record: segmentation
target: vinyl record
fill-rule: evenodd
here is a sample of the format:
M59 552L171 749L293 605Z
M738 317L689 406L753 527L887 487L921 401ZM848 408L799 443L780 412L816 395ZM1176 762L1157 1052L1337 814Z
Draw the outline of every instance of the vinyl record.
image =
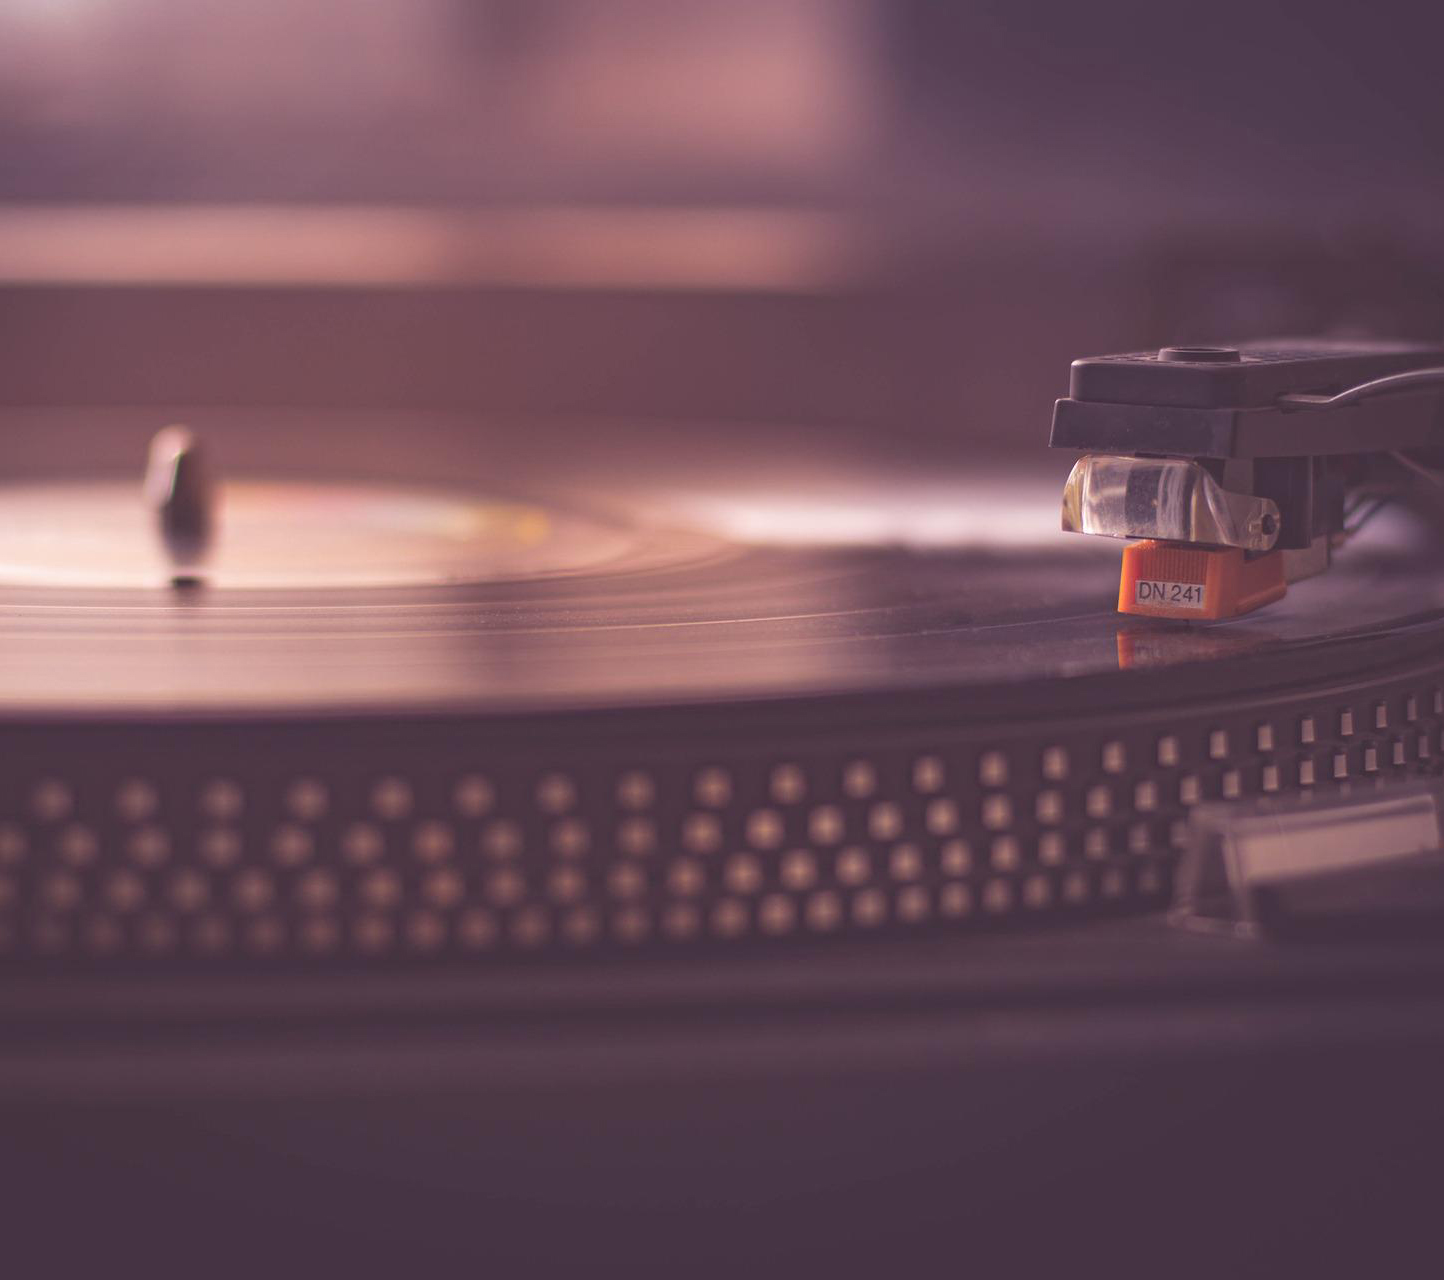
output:
M132 481L56 480L10 486L0 503L0 953L34 963L296 963L543 953L1022 923L1154 907L1165 901L1189 810L1199 803L1431 772L1444 749L1444 585L1429 538L1403 521L1379 521L1322 577L1296 585L1277 607L1229 623L1198 625L1117 615L1117 545L1058 534L1051 490L1030 507L1008 488L959 489L978 537L769 537L764 521L742 540L711 504L627 504L488 495L483 486L294 476L228 480L211 556L179 587L149 511Z

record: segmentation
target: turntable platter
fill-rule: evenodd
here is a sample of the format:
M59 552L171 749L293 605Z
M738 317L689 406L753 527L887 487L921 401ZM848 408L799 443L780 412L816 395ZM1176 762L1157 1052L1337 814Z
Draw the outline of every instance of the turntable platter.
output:
M504 496L470 469L432 458L430 474L349 481L255 471L224 486L220 533L197 585L174 586L145 508L124 483L49 480L0 490L0 738L12 767L0 776L0 955L271 960L513 951L1019 921L1155 907L1165 900L1189 808L1197 803L1433 771L1444 754L1444 583L1431 542L1406 522L1381 519L1342 552L1329 576L1299 584L1277 608L1225 623L1200 625L1116 614L1117 546L1058 533L1055 485L969 483L906 490L911 516L900 523L832 494L821 528L868 535L812 538L795 510L770 524L751 509L741 538L734 508L669 488L658 503L594 482L563 485L545 500Z

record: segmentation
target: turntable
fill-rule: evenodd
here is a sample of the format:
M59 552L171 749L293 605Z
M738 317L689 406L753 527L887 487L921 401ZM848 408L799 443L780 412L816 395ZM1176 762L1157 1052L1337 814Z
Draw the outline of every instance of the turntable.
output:
M847 1270L861 1258L924 1265L958 1231L980 1261L1040 1264L1105 1244L1153 1256L1191 1237L1202 1203L1266 1241L1267 1224L1357 1202L1366 1179L1436 1115L1444 973L1436 922L1388 914L1368 945L1261 944L1172 926L1163 909L1201 889L1200 836L1259 846L1297 809L1291 850L1399 855L1438 812L1426 788L1444 757L1444 585L1427 511L1402 493L1275 602L1216 623L1118 612L1119 544L1060 530L1060 475L895 473L810 458L765 489L666 465L666 438L638 433L614 461L542 447L544 466L516 466L494 442L527 434L515 424L424 415L190 408L184 415L146 409L11 411L9 442L24 463L0 494L0 947L0 1087L20 1255L90 1267L101 1256L226 1250L236 1269L344 1262L358 1273L482 1257L519 1269L558 1269L597 1255L734 1273L753 1257L755 1235L713 1238L718 1203L756 1217L783 1256ZM1433 1194L1425 1178L1361 1218L1373 1228ZM1231 1255L1228 1233L1189 1245L1194 1260ZM1344 905L1379 906L1371 878ZM72 1230L81 1203L96 1230Z
M224 470L236 423L218 419L211 429L166 428L127 475L94 476L73 456L0 493L0 611L3 615L5 776L0 781L0 943L10 965L278 966L756 945L779 939L1044 926L1165 906L1195 808L1434 774L1444 756L1444 584L1425 528L1387 513L1344 544L1338 532L1283 534L1333 543L1333 565L1258 614L1212 627L1113 612L1116 561L1105 544L1057 534L1056 490L961 486L948 496L973 522L961 536L788 539L700 504L649 502L574 483L542 499L497 488L460 449L451 484L296 467L288 431L245 422L252 473ZM1200 462L1157 463L1144 454L1118 482L1094 457L1078 465L1064 502L1065 524L1136 509L1140 484L1189 494L1196 513L1225 499ZM345 415L312 414L301 426L313 455L347 458ZM1054 444L1089 445L1075 376L1075 398L1061 406ZM1410 348L1363 365L1428 367L1429 349ZM1286 473L1269 509L1293 519ZM1168 542L1174 560L1224 554ZM1203 477L1183 491L1165 464ZM1107 422L1127 421L1128 407L1103 403ZM1182 519L1155 497L1152 520Z
M1199 10L807 0L85 2L0 4L0 1270L30 1277L337 1277L994 1278L1436 1276L1444 1167L1444 345L1439 14L1250 5Z

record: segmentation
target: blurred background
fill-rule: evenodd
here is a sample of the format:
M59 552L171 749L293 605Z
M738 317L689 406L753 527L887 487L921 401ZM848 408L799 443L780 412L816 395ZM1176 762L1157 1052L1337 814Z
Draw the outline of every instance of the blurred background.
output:
M0 0L0 472L139 467L147 436L166 420L222 430L226 459L485 482L495 464L527 483L563 468L613 480L626 469L722 486L765 472L790 491L808 477L834 497L826 531L856 529L863 492L904 465L947 483L995 468L1050 473L1048 528L1067 459L1045 450L1051 407L1078 355L1303 333L1444 339L1444 5L1247 0L1171 5L1155 0ZM1130 1247L1154 1251L1147 1272L1297 1274L1301 1251L1338 1260L1339 1233L1366 1225L1355 1274L1388 1274L1390 1215L1431 1223L1437 1201L1439 1059L1429 970L1279 967L1265 996L1241 955L1223 970L1162 969L1148 937L1054 954L1037 938L974 966L933 951L888 970L871 951L833 979L783 983L764 964L738 985L735 1019L709 988L646 986L640 1014L590 1006L607 984L504 988L493 1004L441 992L434 1033L408 985L377 986L382 1027L415 1028L365 1058L363 1005L338 1002L336 1051L305 1058L304 995L252 1055L244 1042L266 1019L238 997L230 1039L206 1022L169 1057L53 1073L6 1111L8 1257L37 1236L51 1273L75 1255L160 1257L201 1238L206 1275L297 1270L410 1273L463 1248L506 1260L662 1255L671 1275L758 1274L757 1224L792 1232L772 1252L817 1275L818 1255L886 1275L945 1240L949 1260L1065 1250L1068 1267ZM11 1037L17 1062L51 1023L67 1035L65 994L47 983ZM955 490L939 491L942 538L976 536ZM833 1039L782 1018L788 998L843 1027ZM966 996L888 989L947 969ZM131 1007L104 995L96 1025L118 1027ZM105 1110L140 1078L156 1101ZM915 518L921 505L913 477L894 503ZM862 525L884 537L900 528L891 511ZM299 1099L284 1071L310 1062Z
M1124 0L248 0L0 0L0 404L261 406L458 412L548 423L600 446L639 423L663 424L676 449L730 440L927 457L1035 457L1074 356L1175 343L1320 332L1444 337L1444 115L1437 98L1438 6L1221 3L1175 7Z

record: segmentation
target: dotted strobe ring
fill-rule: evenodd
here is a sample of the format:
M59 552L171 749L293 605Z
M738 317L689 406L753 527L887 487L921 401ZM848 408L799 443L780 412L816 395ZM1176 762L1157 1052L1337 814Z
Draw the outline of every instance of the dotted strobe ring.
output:
M323 962L568 954L896 931L1014 927L1156 908L1166 903L1189 809L1199 804L1434 773L1444 755L1444 673L1436 662L1317 693L1297 693L1045 723L887 726L784 734L690 732L708 713L638 728L637 721L510 725L459 720L317 724L19 727L0 729L9 766L0 778L0 965L312 965Z

